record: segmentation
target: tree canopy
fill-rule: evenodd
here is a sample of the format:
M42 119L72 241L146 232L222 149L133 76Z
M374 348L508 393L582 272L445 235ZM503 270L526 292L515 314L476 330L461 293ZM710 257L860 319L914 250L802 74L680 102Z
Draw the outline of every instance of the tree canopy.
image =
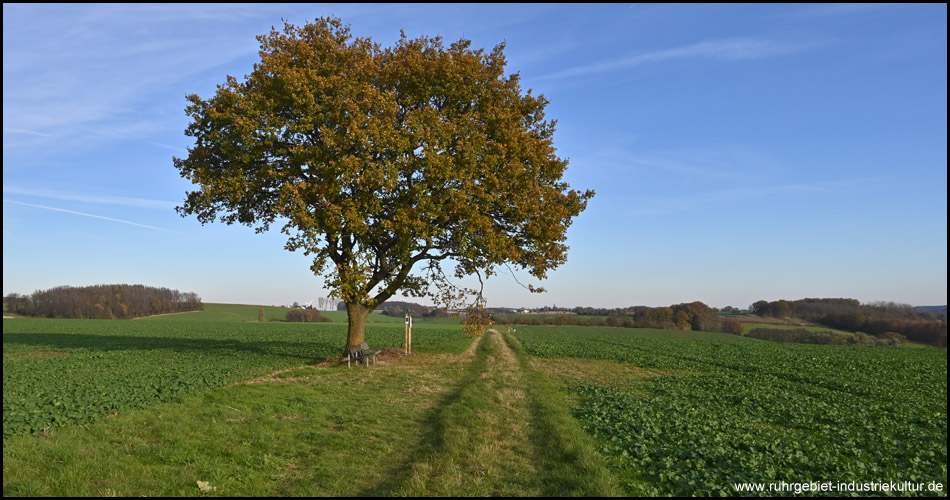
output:
M312 268L347 305L351 325L347 346L362 343L365 315L399 291L410 296L429 296L443 304L459 298L461 289L451 285L441 263L453 262L455 277L477 275L480 280L493 275L499 266L512 265L540 279L567 260L566 230L595 193L573 190L561 179L569 162L556 156L553 141L555 121L544 119L545 97L522 92L518 74L505 75L504 43L487 52L462 39L445 47L440 37L401 38L393 47L384 48L367 38L354 37L338 18L322 18L300 27L285 22L283 30L259 36L260 60L242 82L230 75L209 100L189 94L187 135L196 138L186 158L173 160L181 175L198 186L177 209L182 216L195 215L202 224L216 221L249 225L261 233L277 222L288 237L285 249L313 256Z

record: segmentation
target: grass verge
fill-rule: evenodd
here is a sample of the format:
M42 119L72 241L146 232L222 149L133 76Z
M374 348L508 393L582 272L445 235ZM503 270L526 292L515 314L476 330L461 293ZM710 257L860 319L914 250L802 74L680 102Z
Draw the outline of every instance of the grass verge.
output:
M93 424L69 426L37 435L15 436L4 440L3 479L4 496L423 496L617 496L616 483L587 435L571 417L564 397L530 361L514 337L493 331L476 342L462 337L427 346L409 357L391 356L372 368L327 364L299 366L224 387L181 396L172 401L121 413Z

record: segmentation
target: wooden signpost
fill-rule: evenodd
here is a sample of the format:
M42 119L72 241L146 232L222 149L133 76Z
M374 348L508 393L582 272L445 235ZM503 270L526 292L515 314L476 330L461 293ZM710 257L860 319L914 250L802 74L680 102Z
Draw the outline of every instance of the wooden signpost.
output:
M412 319L407 313L405 317L405 329L404 350L404 354L407 355L411 354L411 337L412 323Z

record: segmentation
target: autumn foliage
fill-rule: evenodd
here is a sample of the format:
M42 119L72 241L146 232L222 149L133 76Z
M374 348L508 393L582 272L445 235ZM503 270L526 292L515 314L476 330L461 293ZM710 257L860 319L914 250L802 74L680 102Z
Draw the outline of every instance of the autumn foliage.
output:
M445 47L440 37L401 38L393 47L384 48L367 38L354 37L339 19L323 18L299 27L290 24L259 37L261 59L242 81L230 75L210 99L189 95L187 135L196 139L186 158L174 158L175 167L197 187L178 209L181 216L194 215L202 222L241 223L263 232L276 222L287 236L286 250L301 250L313 259L311 269L346 303L350 322L347 346L362 344L366 315L398 291L410 296L429 296L441 304L456 303L473 292L453 285L449 277L492 276L500 265L510 265L540 279L567 260L566 230L594 193L573 190L561 179L569 162L556 156L553 141L555 122L544 119L545 98L521 90L518 73L505 75L504 43L487 52L462 39Z

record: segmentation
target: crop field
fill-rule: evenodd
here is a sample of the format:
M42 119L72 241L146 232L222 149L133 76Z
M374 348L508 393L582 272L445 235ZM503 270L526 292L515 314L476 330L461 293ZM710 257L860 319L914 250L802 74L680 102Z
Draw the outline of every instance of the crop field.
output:
M208 303L203 303L204 310L192 312L144 317L139 321L161 321L214 322L259 322L259 305ZM281 306L264 306L265 312L265 321L270 322L281 322L285 320L286 315L290 308ZM346 311L321 311L322 315L336 322L347 323ZM393 323L402 322L401 318L392 318L375 312L367 321L371 323Z
M41 431L67 424L86 423L122 410L142 407L193 391L222 386L282 369L321 361L341 353L346 325L289 323L284 324L172 321L165 316L162 321L20 319L5 321L3 334L4 436ZM402 326L371 325L368 336L379 346L401 346L404 338ZM424 349L425 345L459 335L457 331L417 326L414 330L414 346Z
M259 305L204 303L204 310L191 312L143 317L139 321L182 321L198 323L209 322L259 322ZM264 306L265 312L265 321L270 322L283 322L290 308L279 306ZM404 319L400 317L387 316L375 310L367 319L367 323L404 324ZM452 317L446 318L414 318L414 324L459 324L460 320ZM336 323L347 323L347 311L321 311L321 315Z
M157 321L218 322L259 322L259 306L238 304L204 303L203 310L199 311L142 317L139 321ZM290 308L279 306L264 306L265 312L265 320L269 322L283 321Z
M676 339L661 331L617 331L563 328L518 327L516 334L528 353L541 358L586 358L617 363L616 375L629 365L650 371L649 376L611 377L609 384L594 383L581 377L565 382L576 399L575 415L600 442L602 452L612 457L613 465L624 471L634 493L648 495L735 494L733 482L882 481L943 482L945 496L947 476L947 359L946 350L775 344L717 334L682 332Z
M235 496L549 496L738 495L736 483L934 481L947 488L947 358L945 349L779 344L723 334L664 330L528 326L497 327L478 340L466 339L458 325L419 325L414 328L414 355L386 357L377 367L351 368L321 361L339 355L346 325L242 321L240 311L220 308L217 321L196 321L194 313L143 321L8 319L4 321L4 496L218 495ZM401 347L403 325L368 325L367 340L374 348Z

